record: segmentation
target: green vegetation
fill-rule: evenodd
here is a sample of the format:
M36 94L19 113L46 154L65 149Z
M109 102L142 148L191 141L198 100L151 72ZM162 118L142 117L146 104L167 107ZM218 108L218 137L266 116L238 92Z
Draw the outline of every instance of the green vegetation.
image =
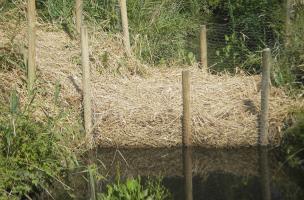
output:
M128 0L128 12L132 46L136 56L145 62L152 64L192 64L199 60L199 27L203 24L208 24L209 47L209 62L212 70L234 72L241 69L251 73L260 73L260 65L261 50L266 47L272 48L276 63L273 75L274 82L278 85L299 85L298 83L303 81L303 36L303 11L303 6L299 5L293 8L291 43L286 49L284 45L286 39L285 30L285 1L279 0L262 1L258 0L249 1L237 0L222 1L218 0L173 0L169 1L165 0ZM85 20L96 27L114 33L121 31L120 10L118 0L101 0L97 1L84 1ZM38 0L37 5L39 16L43 21L59 24L68 34L74 33L74 0ZM14 18L22 18L22 11L19 0L13 0L4 2L2 13L15 11Z
M161 181L160 179L154 180L156 179L150 179L146 182L148 183L143 184L140 177L139 177L135 179L128 179L124 182L122 183L118 180L117 184L109 185L107 187L107 192L99 196L98 199L103 200L131 200L135 199L140 200L165 200L172 199L169 192L168 191L165 187L161 185Z
M0 199L18 199L26 197L32 193L47 190L51 183L57 181L63 184L61 180L61 171L65 168L62 162L68 163L73 161L73 154L69 151L67 147L60 144L64 135L69 134L70 129L62 129L59 123L64 117L63 113L58 113L57 115L42 117L38 120L33 115L38 109L33 105L34 101L34 97L25 107L21 108L16 91L13 91L8 105L0 102L0 163Z
M228 24L226 32L226 38L229 37L242 41L244 35L252 41L260 43L256 46L266 47L264 43L268 34L274 34L281 31L282 27L282 17L276 13L281 13L280 2L275 0L269 1L261 1L257 0L244 3L240 0L223 1L213 0L193 0L189 1L183 0L163 1L165 0L146 0L142 1L134 0L128 0L128 11L129 21L133 45L136 53L141 59L147 62L155 64L172 61L176 62L181 61L187 61L187 57L194 55L198 56L198 44L199 28L201 24L209 23ZM120 12L117 0L102 0L100 1L85 1L84 7L86 20L108 31L117 32L121 30ZM58 22L64 24L70 24L69 27L73 27L72 22L74 5L74 1L70 0L63 1L59 0L40 0L38 6L40 14L45 21ZM243 50L241 46L233 44L234 50L239 52ZM252 51L257 49L246 49ZM224 38L225 34L220 36ZM233 52L231 48L230 52Z
M84 169L78 175L88 174L87 181L90 189L91 198L96 199L153 199L160 200L169 198L170 194L161 184L160 179L143 182L139 179L128 179L125 183L120 181L108 187L107 193L97 194L96 183L105 179L100 172L96 164L89 164L86 168L86 164L79 161L80 154L81 149L75 150L68 141L73 141L69 138L80 136L81 130L78 124L72 126L65 122L68 116L68 112L59 107L59 90L57 86L55 89L54 107L56 108L52 113L46 111L36 103L35 93L29 101L29 102L22 106L19 101L19 97L16 91L12 91L9 102L1 102L0 107L0 166L0 199L30 199L42 192L52 195L53 189L53 185L60 185L62 194L66 192L65 198L71 198L75 197L74 190L66 178L68 171L75 171L75 167L79 170ZM40 108L44 113L39 113Z
M285 49L281 49L281 51L278 51L277 56L278 60L274 75L274 82L279 85L286 85L290 88L295 86L303 89L304 77L304 40L303 36L304 32L304 13L300 9L304 10L304 5L295 10L295 13L292 25L291 26L291 33L289 45Z
M304 187L304 183L303 179L304 175L304 111L302 110L303 111L298 111L295 115L293 126L287 130L284 138L285 138L281 146L281 157L282 163L280 167L282 169L287 172L292 179L297 183L297 185L303 188ZM298 199L302 199L303 197L302 198L298 198ZM292 193L295 194L296 192Z
M260 73L260 51L267 46L272 47L275 64L273 72L273 82L279 86L286 86L299 91L303 90L304 74L304 18L303 7L299 6L294 9L290 41L289 45L285 47L285 11L283 6L283 0L254 0L248 1L238 0L128 0L128 11L132 45L135 55L144 62L154 65L165 64L171 65L184 64L192 64L199 60L199 30L201 24L208 24L211 49L209 55L212 70L234 72L240 69L250 73ZM0 199L16 199L29 198L34 193L38 193L49 188L54 181L69 189L62 179L64 171L72 168L77 162L75 154L64 141L72 135L80 136L81 130L80 125L71 126L65 123L68 112L58 107L59 87L59 82L55 90L54 105L56 112L52 113L44 112L43 106L36 105L35 94L25 105L21 106L17 92L13 91L9 94L1 94L0 103ZM99 194L99 199L166 199L170 197L168 191L157 181L149 181L145 184L138 178L108 186L107 193ZM91 24L110 33L116 33L121 31L120 11L117 0L85 1L85 20ZM73 18L75 0L38 0L37 5L40 22L49 22L60 25L63 29L71 34L75 34ZM295 127L289 130L284 148L288 163L293 166L303 166L304 150L304 119L303 114L299 114ZM25 20L24 0L5 0L0 2L0 23L11 19L13 27L10 31L17 32L21 21ZM23 55L17 54L13 47L0 47L0 70L5 71L18 68L24 72L26 68ZM95 167L89 166L88 171L91 178L96 176ZM10 95L9 101L4 100Z
M288 165L294 168L300 168L304 167L304 111L300 112L295 115L295 122L293 126L287 130L284 142L282 146L283 151L285 155L284 156L286 159L285 163L288 163Z
M294 85L303 79L303 41L302 37L303 17L302 6L294 7L294 14L291 37L293 42L288 48L284 48L285 38L285 16L286 12L283 0L262 1L258 0L249 1L237 0L222 1L218 0L173 0L169 1L165 0L128 0L128 13L132 44L135 55L143 61L152 64L192 64L199 60L199 27L203 24L208 24L209 46L209 62L213 70L234 72L241 69L251 73L260 73L260 67L261 49L268 47L272 48L276 63L273 75L276 85ZM101 0L99 1L85 1L84 11L86 21L106 31L115 33L121 31L120 10L117 0ZM61 24L66 31L73 32L73 18L74 0L40 0L38 3L39 13L43 20Z

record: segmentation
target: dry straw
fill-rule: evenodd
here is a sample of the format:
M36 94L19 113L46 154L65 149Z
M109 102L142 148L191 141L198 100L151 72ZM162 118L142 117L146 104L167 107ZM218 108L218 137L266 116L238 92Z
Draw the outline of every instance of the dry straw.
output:
M96 143L109 147L117 146L126 147L164 147L181 145L182 140L181 127L182 99L181 68L148 68L133 57L125 59L121 36L117 35L112 35L96 30L90 29L90 54L93 108ZM232 76L227 74L213 75L201 71L195 67L188 67L191 72L192 118L193 144L198 146L211 147L228 147L251 146L257 145L258 139L258 114L260 110L260 92L259 88L260 76L252 76L240 75ZM80 48L78 42L70 39L64 32L49 25L43 25L38 28L37 37L37 61L39 82L35 85L40 92L37 96L43 103L44 113L52 108L55 84L58 80L62 85L61 99L61 105L70 110L69 123L76 123L81 116L81 81ZM272 88L270 96L270 133L269 138L271 144L278 144L282 136L281 128L291 108L303 107L303 102L287 96L281 89ZM24 73L18 70L0 71L0 89L4 95L16 87L21 95L21 102L25 102L26 96L24 89ZM25 38L25 29L14 38L12 46L22 46ZM1 30L0 35L6 35L5 31Z

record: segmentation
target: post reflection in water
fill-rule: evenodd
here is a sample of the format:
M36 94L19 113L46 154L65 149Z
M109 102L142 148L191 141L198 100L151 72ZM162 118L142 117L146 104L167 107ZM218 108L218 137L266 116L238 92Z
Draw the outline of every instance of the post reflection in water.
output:
M89 180L87 184L88 184L88 188L87 191L89 191L88 196L89 199L92 200L96 200L97 198L97 194L96 187L97 185L95 177L92 173L91 169L90 169L94 163L95 158L97 157L96 152L92 150L93 151L89 151L87 162L87 168L88 166L87 173L87 180Z
M262 199L265 200L271 200L270 181L269 167L268 158L268 148L263 146L260 146L259 149L259 169L261 185L261 189Z
M192 148L190 147L184 147L183 150L183 168L184 182L185 200L193 200L193 196L192 177Z

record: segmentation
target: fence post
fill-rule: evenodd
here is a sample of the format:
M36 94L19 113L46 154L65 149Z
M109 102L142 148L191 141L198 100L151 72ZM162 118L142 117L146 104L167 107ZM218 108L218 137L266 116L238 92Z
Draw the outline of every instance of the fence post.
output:
M271 59L271 52L269 48L263 50L262 67L262 74L261 93L261 105L260 124L260 144L264 146L269 144L268 143L268 132L269 124L268 120L269 110L269 99L270 79Z
M130 42L129 29L128 24L127 7L126 0L120 0L121 16L122 22L123 34L123 38L125 49L126 54L129 58L131 55L131 49Z
M82 19L82 15L83 1L81 0L76 0L76 4L75 8L76 12L76 28L78 35L81 31Z
M200 53L201 65L202 69L207 69L208 65L207 52L207 30L206 25L202 25L201 27L200 36Z
M28 83L27 81L28 86L28 90L31 91L33 89L35 80L36 80L36 11L35 0L29 0L27 1L27 5L28 27L28 60L27 67Z
M91 101L91 97L90 76L89 55L88 34L86 26L81 26L81 45L82 65L82 75L83 93L83 97L84 117L84 124L86 135L89 136L88 134L90 133L92 125L92 116Z
M182 88L183 106L183 123L182 125L183 129L182 134L183 134L182 138L183 142L183 146L188 147L186 146L191 146L191 116L190 103L191 99L190 94L190 72L187 70L186 70L182 72Z

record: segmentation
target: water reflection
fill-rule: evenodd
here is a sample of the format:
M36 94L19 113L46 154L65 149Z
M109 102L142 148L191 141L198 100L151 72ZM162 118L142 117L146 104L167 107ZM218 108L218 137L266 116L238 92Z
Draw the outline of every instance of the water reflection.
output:
M266 147L262 147L262 146L258 148L258 153L259 175L261 190L262 199L265 200L271 200L270 178L269 170L268 157L268 148ZM193 185L192 164L192 148L183 148L183 166L184 184L185 200L193 200Z
M273 153L266 148L250 148L225 150L192 148L177 148L173 149L104 149L94 150L94 154L84 156L86 159L90 158L88 163L94 164L99 168L100 172L105 178L96 184L96 192L105 192L108 184L114 183L118 173L121 181L131 177L136 177L140 176L144 183L148 178L161 176L163 179L162 183L172 194L174 200L198 200L202 199L207 200L215 199L219 200L240 199L258 199L271 200L289 199L291 200L304 199L304 194L302 186L293 177L289 176L283 171ZM79 173L72 173L69 178L70 186L74 188L76 199L89 199L92 188L88 187L88 181L89 177ZM68 199L66 197L58 199Z
M261 188L262 196L263 200L271 200L270 180L269 168L268 157L268 147L266 146L260 146L258 150L259 150L259 170L260 174Z
M188 147L189 148L185 147L187 148L183 148L183 166L184 182L185 200L191 200L193 199L192 176L192 148Z

